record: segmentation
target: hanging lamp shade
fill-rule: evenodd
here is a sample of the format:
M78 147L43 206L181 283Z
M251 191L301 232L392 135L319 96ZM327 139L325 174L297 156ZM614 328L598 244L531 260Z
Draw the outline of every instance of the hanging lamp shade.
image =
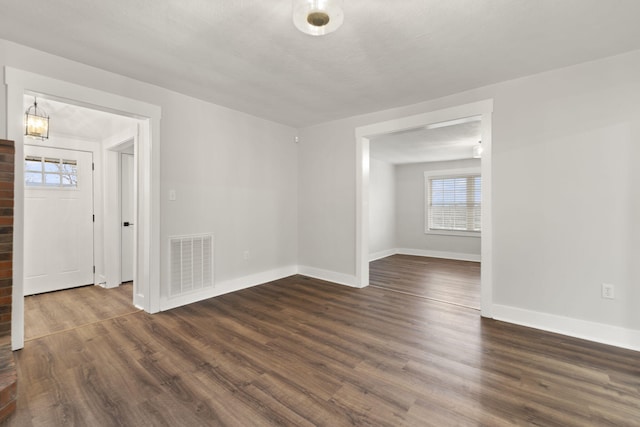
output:
M315 36L321 36L335 31L342 25L344 18L342 7L343 5L343 0L293 0L293 23L301 32Z
M25 135L35 138L48 139L49 135L49 118L45 111L37 106L37 99L34 98L34 104L29 107L25 112Z

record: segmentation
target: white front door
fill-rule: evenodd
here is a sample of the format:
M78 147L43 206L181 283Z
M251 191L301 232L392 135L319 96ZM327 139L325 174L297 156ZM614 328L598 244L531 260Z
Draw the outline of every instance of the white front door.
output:
M93 258L93 190L92 153L72 150L25 145L24 256L24 294L28 295L81 286L94 283Z
M134 276L133 268L134 254L134 192L134 156L130 154L121 153L121 222L121 282L127 282L132 281Z

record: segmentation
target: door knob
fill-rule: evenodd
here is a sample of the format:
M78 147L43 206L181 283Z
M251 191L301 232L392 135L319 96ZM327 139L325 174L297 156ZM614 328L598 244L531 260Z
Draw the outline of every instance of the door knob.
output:
M129 222L125 222L124 221L123 226L128 227L134 225L134 224Z

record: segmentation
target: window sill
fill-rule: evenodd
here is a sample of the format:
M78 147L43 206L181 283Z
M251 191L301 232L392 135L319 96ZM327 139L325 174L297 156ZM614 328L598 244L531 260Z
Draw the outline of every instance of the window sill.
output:
M447 236L468 237L481 238L481 232L460 231L448 230L426 230L424 234L431 235L442 235Z

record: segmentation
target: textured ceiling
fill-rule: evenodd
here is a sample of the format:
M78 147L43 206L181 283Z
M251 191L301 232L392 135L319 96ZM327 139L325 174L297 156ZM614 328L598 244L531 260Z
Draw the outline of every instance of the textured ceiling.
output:
M291 22L291 0L28 0L0 0L0 37L12 41L265 118L298 127L414 103L505 80L629 51L640 49L640 0L344 0L345 24L334 33L318 38L299 33Z
M370 139L370 154L372 158L395 164L431 162L466 159L472 158L473 148L481 138L481 121L477 119L468 122L434 127L428 126L374 137Z

